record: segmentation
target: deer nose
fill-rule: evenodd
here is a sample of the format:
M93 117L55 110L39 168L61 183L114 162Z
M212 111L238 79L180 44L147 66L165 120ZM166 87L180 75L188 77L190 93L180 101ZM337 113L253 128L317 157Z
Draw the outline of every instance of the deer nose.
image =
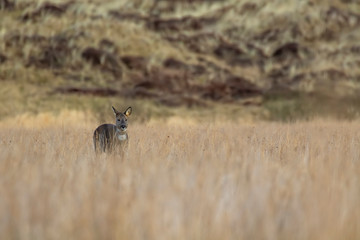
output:
M119 127L123 130L126 129L126 125L122 125Z

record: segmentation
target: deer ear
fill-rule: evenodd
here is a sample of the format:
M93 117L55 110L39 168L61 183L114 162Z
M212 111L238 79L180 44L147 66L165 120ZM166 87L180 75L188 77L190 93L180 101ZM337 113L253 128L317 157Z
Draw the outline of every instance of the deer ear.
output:
M130 107L128 107L124 113L127 117L131 115L132 111L132 108Z
M113 111L116 116L119 112L112 106Z

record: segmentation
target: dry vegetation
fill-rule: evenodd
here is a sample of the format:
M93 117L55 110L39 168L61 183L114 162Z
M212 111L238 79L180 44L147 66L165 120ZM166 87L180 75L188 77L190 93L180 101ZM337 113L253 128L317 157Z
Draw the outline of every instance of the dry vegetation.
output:
M360 2L355 0L306 0L302 1L260 0L189 1L185 0L167 1L90 0L70 1L0 0L0 79L1 83L0 98L0 117L14 115L10 109L35 112L53 109L71 108L81 109L83 102L88 101L87 109L97 110L109 105L109 98L126 100L145 99L162 106L212 107L214 103L257 109L264 118L281 119L302 117L314 114L325 115L332 112L346 118L357 118L359 114L360 72ZM81 101L74 101L74 96L82 95Z
M293 239L360 239L360 122L316 121L287 124L253 122L259 119L282 119L311 118L316 115L353 119L360 115L360 3L356 0L282 0L166 1L92 0L70 1L0 0L0 239ZM130 148L126 158L120 159L115 155L94 156L91 136L98 122L111 122L111 104L121 107L132 106L134 110L130 131Z
M179 120L170 124L130 124L130 148L126 158L120 159L115 155L95 157L91 137L95 124L87 122L84 116L69 112L57 118L44 114L35 120L30 118L29 124L19 128L17 124L26 123L28 118L24 117L0 125L0 239L219 239L360 239L360 122L314 121L310 123L279 124L275 123L243 124L230 123L206 124L186 124ZM80 117L85 121L79 124Z

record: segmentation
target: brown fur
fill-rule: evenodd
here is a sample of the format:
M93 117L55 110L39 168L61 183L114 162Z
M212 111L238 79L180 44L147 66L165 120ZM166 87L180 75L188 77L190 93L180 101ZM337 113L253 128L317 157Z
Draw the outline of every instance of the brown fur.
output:
M127 128L128 124L127 121L127 117L131 115L132 109L131 107L127 108L124 113L117 111L113 106L112 108L115 114L116 124L105 124L98 126L94 132L93 138L94 146L96 152L107 152L109 153L115 150L119 150L121 153L125 152L128 145L128 140L129 138L127 132Z

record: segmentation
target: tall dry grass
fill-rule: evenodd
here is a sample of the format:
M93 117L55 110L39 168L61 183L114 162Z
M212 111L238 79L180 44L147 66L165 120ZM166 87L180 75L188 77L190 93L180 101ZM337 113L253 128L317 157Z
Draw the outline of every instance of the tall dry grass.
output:
M154 123L150 125L130 124L130 149L125 159L120 159L116 156L94 156L91 137L95 125L87 124L81 127L58 124L34 129L22 127L0 127L0 239L211 239L360 239L360 122L340 122L316 121L307 123L279 124L275 123L243 124L232 123L183 125L179 124L164 125Z

